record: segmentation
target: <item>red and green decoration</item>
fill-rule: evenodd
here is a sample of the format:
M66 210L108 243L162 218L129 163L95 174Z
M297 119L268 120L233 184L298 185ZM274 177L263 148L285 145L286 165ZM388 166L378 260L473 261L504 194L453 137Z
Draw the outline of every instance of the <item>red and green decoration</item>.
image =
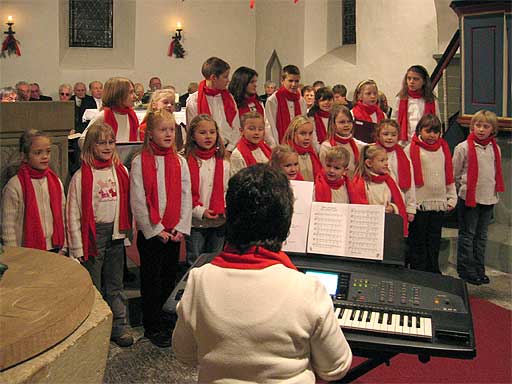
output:
M176 35L172 37L172 40L170 44L168 52L168 56L172 57L174 55L175 58L183 58L186 53L180 41L181 37Z
M10 56L14 54L21 57L20 45L19 41L14 38L15 32L11 29L14 24L12 21L6 23L8 26L8 31L4 31L4 34L8 34L2 44L1 52L0 57L6 57L6 52Z

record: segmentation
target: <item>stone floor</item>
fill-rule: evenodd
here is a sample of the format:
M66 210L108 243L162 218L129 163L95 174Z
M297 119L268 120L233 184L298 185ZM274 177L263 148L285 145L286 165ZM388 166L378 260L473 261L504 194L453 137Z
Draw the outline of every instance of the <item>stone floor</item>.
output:
M155 346L147 339L143 337L143 329L140 325L133 328L135 339L134 345L128 348L120 348L112 342L110 348L104 382L109 384L146 383L176 383L185 384L197 382L197 372L195 368L186 367L176 360L170 348L159 348ZM468 285L470 295L488 300L512 311L512 275L492 269L486 269L491 281L489 285L476 286ZM136 283L127 286L127 294L133 307L137 306L138 289ZM456 276L456 272L452 264L448 263L443 267L443 273L447 275ZM139 323L137 316L132 316L134 322ZM136 271L136 267L131 269ZM132 309L132 313L137 310Z

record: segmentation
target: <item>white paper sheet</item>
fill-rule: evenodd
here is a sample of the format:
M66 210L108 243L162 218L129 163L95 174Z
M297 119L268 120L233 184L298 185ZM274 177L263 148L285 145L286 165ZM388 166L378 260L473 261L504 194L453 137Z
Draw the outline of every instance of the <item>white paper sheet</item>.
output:
M308 230L313 193L314 183L305 181L299 181L291 180L290 183L293 190L295 202L294 203L294 210L289 235L283 246L283 251L305 253L306 249Z

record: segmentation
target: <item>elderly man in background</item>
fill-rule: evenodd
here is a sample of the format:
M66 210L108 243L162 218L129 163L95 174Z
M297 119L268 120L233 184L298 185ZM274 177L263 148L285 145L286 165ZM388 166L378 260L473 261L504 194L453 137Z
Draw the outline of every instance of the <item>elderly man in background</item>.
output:
M52 97L43 95L41 93L40 87L38 83L31 83L30 86L30 101L53 101Z
M5 87L0 89L0 102L16 102L17 100L17 93L15 89L11 87Z
M101 110L102 106L103 84L99 81L92 81L89 85L89 89L90 93L96 104L96 109Z
M15 86L19 101L29 101L30 99L30 87L28 82L24 81L19 81Z

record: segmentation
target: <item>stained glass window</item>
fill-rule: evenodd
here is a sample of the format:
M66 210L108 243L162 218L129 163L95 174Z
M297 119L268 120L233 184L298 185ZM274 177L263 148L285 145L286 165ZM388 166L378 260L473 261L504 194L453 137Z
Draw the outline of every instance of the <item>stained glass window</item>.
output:
M69 0L69 47L76 47L113 48L113 0Z
M342 18L343 22L343 27L342 44L356 44L356 0L343 0Z

